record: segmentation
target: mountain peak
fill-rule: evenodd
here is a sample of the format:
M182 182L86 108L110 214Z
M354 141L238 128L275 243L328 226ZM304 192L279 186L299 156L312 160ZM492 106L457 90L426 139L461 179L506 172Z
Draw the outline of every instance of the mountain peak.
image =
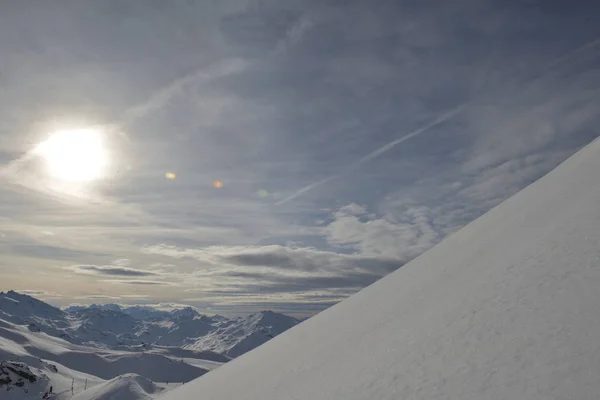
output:
M196 317L201 315L193 308L191 307L184 307L186 308L172 310L170 313L172 317L182 317L191 318Z
M63 311L31 296L17 292L10 289L7 293L0 293L0 312L2 312L2 318L18 323L22 323L27 320L28 321L33 317L37 317L45 319L63 319L65 315Z

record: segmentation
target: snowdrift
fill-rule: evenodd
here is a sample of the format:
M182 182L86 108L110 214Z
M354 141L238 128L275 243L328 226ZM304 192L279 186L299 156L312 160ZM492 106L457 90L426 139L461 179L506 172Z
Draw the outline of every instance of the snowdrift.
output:
M160 391L150 380L141 376L134 374L125 374L104 383L95 386L88 390L71 397L71 400L150 400L154 398L156 393Z
M596 140L553 171L402 268L353 296L201 378L164 395L164 400L198 399L198 393L210 400L249 399L273 400L288 399L372 399L593 399L600 393L600 340L600 176L600 141Z

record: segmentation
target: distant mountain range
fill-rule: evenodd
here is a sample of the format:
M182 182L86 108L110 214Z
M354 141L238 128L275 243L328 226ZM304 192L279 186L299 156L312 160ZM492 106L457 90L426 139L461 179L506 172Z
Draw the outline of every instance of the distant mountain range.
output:
M122 306L114 304L69 307L61 310L33 297L13 291L0 292L0 399L15 400L41 399L64 400L68 399L89 400L124 399L149 400L164 392L196 378L257 347L298 323L297 319L270 311L263 311L244 318L229 318L217 315L203 315L190 307L168 311L160 310L147 306Z
M61 310L33 297L13 291L0 292L0 319L19 325L26 325L30 331L41 332L64 339L70 343L100 348L129 350L142 349L149 349L155 346L178 347L198 352L214 352L215 361L224 361L228 358L233 358L253 349L299 323L297 319L270 311L263 311L244 318L229 318L217 315L211 316L201 314L191 307L169 311L159 310L146 306L122 306L114 304L84 306L74 306Z

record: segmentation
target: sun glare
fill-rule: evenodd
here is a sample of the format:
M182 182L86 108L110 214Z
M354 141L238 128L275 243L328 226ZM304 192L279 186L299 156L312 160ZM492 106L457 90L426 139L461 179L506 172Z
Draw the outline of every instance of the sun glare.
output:
M36 151L45 161L49 174L56 179L73 182L88 182L104 178L108 172L110 159L104 136L101 131L92 129L80 129L78 130L68 130L55 132L45 141L38 145Z

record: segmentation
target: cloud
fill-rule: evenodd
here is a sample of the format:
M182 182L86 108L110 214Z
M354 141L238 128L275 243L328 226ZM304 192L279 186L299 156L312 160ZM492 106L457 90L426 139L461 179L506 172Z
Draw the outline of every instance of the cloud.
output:
M122 298L119 296L103 295L97 294L99 295L89 295L73 297L76 299L81 300L119 300Z
M111 266L80 265L69 267L67 268L79 274L96 275L123 276L150 276L159 275L158 273L149 271L136 269L127 267Z
M343 254L303 247L292 248L279 245L257 246L212 246L198 249L164 245L157 245L144 248L143 253L182 259L186 258L198 261L198 266L191 274L179 275L180 285L187 286L186 292L197 292L205 302L229 302L237 304L244 301L314 301L315 291L328 296L326 302L338 300L367 286L402 266L405 261L395 258L380 256L367 256L359 254Z
M8 241L5 245L11 253L28 257L36 257L57 260L63 260L72 261L88 254L87 252L77 249L53 245L47 245L30 238L24 237L18 237ZM1 242L0 245L4 245Z
M131 260L127 259L116 259L118 260L115 260L111 263L115 266L122 267L129 267L131 264Z
M389 215L381 217L366 214L367 210L363 207L353 204L348 204L333 214L333 220L325 227L329 243L335 245L349 247L365 255L394 258L407 262L431 247L441 240L439 229L432 220L431 211L425 206L412 206L396 216Z
M281 271L286 271L301 273L309 272L317 273L351 271L357 269L368 270L381 274L388 273L400 267L401 263L396 259L381 257L370 257L357 254L342 254L310 248L292 248L279 245L255 246L211 246L199 249L185 248L169 245L156 245L143 248L142 252L148 254L161 255L174 258L192 258L202 263L208 272L220 273L224 265L252 268L264 267L268 269L272 268Z
M132 280L128 281L124 280L111 280L106 282L122 284L135 285L146 285L150 286L167 285L171 285L171 283L162 281L137 280Z
M453 118L460 113L466 108L466 103L442 114L429 123L398 138L393 140L363 156L346 167L343 172L333 175L319 181L310 184L298 190L289 196L277 202L276 205L282 205L313 189L340 177L358 168L364 164L376 158L389 151L400 144L417 136Z
M46 291L40 290L18 290L17 292L28 295L33 296L46 295L47 293Z
M64 295L59 293L44 291L46 290L15 290L19 293L25 294L33 297L48 298L60 298L64 297Z
M221 61L207 67L200 68L186 75L180 77L164 87L155 91L148 99L141 103L131 107L126 111L125 118L125 122L129 123L141 118L152 112L156 111L163 107L175 97L182 94L187 87L194 85L209 84L212 80L232 74L240 73L248 64L246 60L238 58L233 58L227 60Z
M404 264L537 178L597 136L600 75L597 70L600 28L593 3L565 12L548 2L535 9L515 2L505 6L489 0L455 5L443 2L402 7L388 1L375 8L359 2L249 2L181 2L165 7L158 3L135 7L132 31L131 16L89 3L76 8L14 6L0 26L0 36L15 39L3 54L5 101L0 108L0 168L13 184L0 188L0 224L2 228L0 272L10 286L45 289L68 278L65 296L141 292L154 302L176 302L191 293L203 303L248 310L255 304L281 305L290 310L311 309L335 302ZM123 168L109 181L89 185L91 194L66 189L37 175L36 160L26 154L51 126L88 122L110 127ZM60 62L50 50L62 42ZM33 98L19 81L37 89ZM164 179L166 171L177 172L176 180ZM219 190L210 185L217 178L225 184ZM40 285L31 280L33 274L44 276ZM583 14L590 22L582 29ZM75 265L67 270L53 266Z

